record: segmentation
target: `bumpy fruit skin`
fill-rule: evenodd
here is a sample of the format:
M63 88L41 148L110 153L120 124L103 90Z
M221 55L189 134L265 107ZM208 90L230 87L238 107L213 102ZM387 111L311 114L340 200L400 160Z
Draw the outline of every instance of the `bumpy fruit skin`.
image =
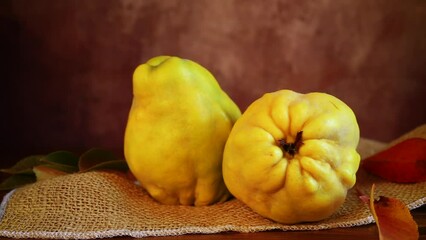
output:
M360 157L356 150L359 140L359 128L354 113L345 103L330 95L323 93L300 94L289 90L282 90L273 93L269 93L252 103L235 124L232 130L225 147L223 165L223 174L226 185L231 193L255 211L261 215L281 223L290 224L302 222L323 220L334 213L344 202L348 189L354 186L360 161ZM296 151L292 154L284 150L281 143L295 143L299 132L301 138Z
M229 193L224 184L222 174L222 162L224 145L235 121L241 114L240 110L221 88L211 73L203 67L192 61L170 56L158 56L137 67L133 76L133 100L125 133L124 146L125 157L131 171L140 183L154 199L165 204L202 206L224 201L229 197Z

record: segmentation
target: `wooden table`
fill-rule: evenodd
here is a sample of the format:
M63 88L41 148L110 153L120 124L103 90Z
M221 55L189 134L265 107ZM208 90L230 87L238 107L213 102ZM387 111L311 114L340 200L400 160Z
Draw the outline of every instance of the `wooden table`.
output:
M347 228L339 228L327 230L313 231L274 231L251 233L243 233L229 232L217 234L193 235L187 235L168 237L152 237L142 238L147 240L151 239L166 240L196 239L207 240L232 239L269 239L304 240L326 239L365 240L378 240L378 232L375 224L369 224L369 225ZM426 205L416 209L412 210L412 214L419 227L420 239L426 240ZM131 237L117 237L111 239L122 240L131 240L136 239ZM5 193L6 192L1 192L1 198ZM10 238L0 238L1 239L12 239Z

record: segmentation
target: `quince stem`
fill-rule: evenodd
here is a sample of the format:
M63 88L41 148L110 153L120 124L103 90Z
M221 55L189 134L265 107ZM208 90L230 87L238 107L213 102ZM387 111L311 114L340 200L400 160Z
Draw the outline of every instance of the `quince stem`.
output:
M294 157L295 154L298 153L300 147L303 145L302 138L303 131L299 131L296 136L295 140L293 143L289 143L284 139L282 139L278 140L278 143L281 148L284 152L288 154L292 157Z

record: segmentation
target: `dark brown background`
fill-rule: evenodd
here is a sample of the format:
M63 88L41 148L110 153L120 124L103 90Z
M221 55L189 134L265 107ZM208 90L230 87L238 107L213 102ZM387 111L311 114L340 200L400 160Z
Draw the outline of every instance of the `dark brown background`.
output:
M32 153L44 153L60 149L80 151L95 146L114 150L121 154L124 130L131 101L131 77L136 66L157 55L176 55L199 62L213 73L223 88L243 110L263 93L286 88L302 92L319 91L331 93L346 102L357 114L362 136L384 141L388 141L426 121L426 1L375 0L363 1L217 0L63 0L40 0L34 1L0 0L1 96L1 153L6 160ZM2 165L9 164L3 160Z

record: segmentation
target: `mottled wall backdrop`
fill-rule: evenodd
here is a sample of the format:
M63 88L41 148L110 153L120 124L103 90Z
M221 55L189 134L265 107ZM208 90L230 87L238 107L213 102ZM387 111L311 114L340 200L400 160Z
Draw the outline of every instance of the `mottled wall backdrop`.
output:
M44 153L58 149L81 150L96 146L121 151L124 130L131 101L131 76L136 66L157 55L176 55L197 61L213 73L221 85L243 110L263 93L285 88L302 92L321 91L330 93L340 98L353 108L360 124L362 136L384 141L388 141L426 121L426 2L418 0L401 1L397 0L350 1L230 0L69 0L65 1L49 0L2 0L0 4L1 78L1 141L2 154L17 156L33 153Z

